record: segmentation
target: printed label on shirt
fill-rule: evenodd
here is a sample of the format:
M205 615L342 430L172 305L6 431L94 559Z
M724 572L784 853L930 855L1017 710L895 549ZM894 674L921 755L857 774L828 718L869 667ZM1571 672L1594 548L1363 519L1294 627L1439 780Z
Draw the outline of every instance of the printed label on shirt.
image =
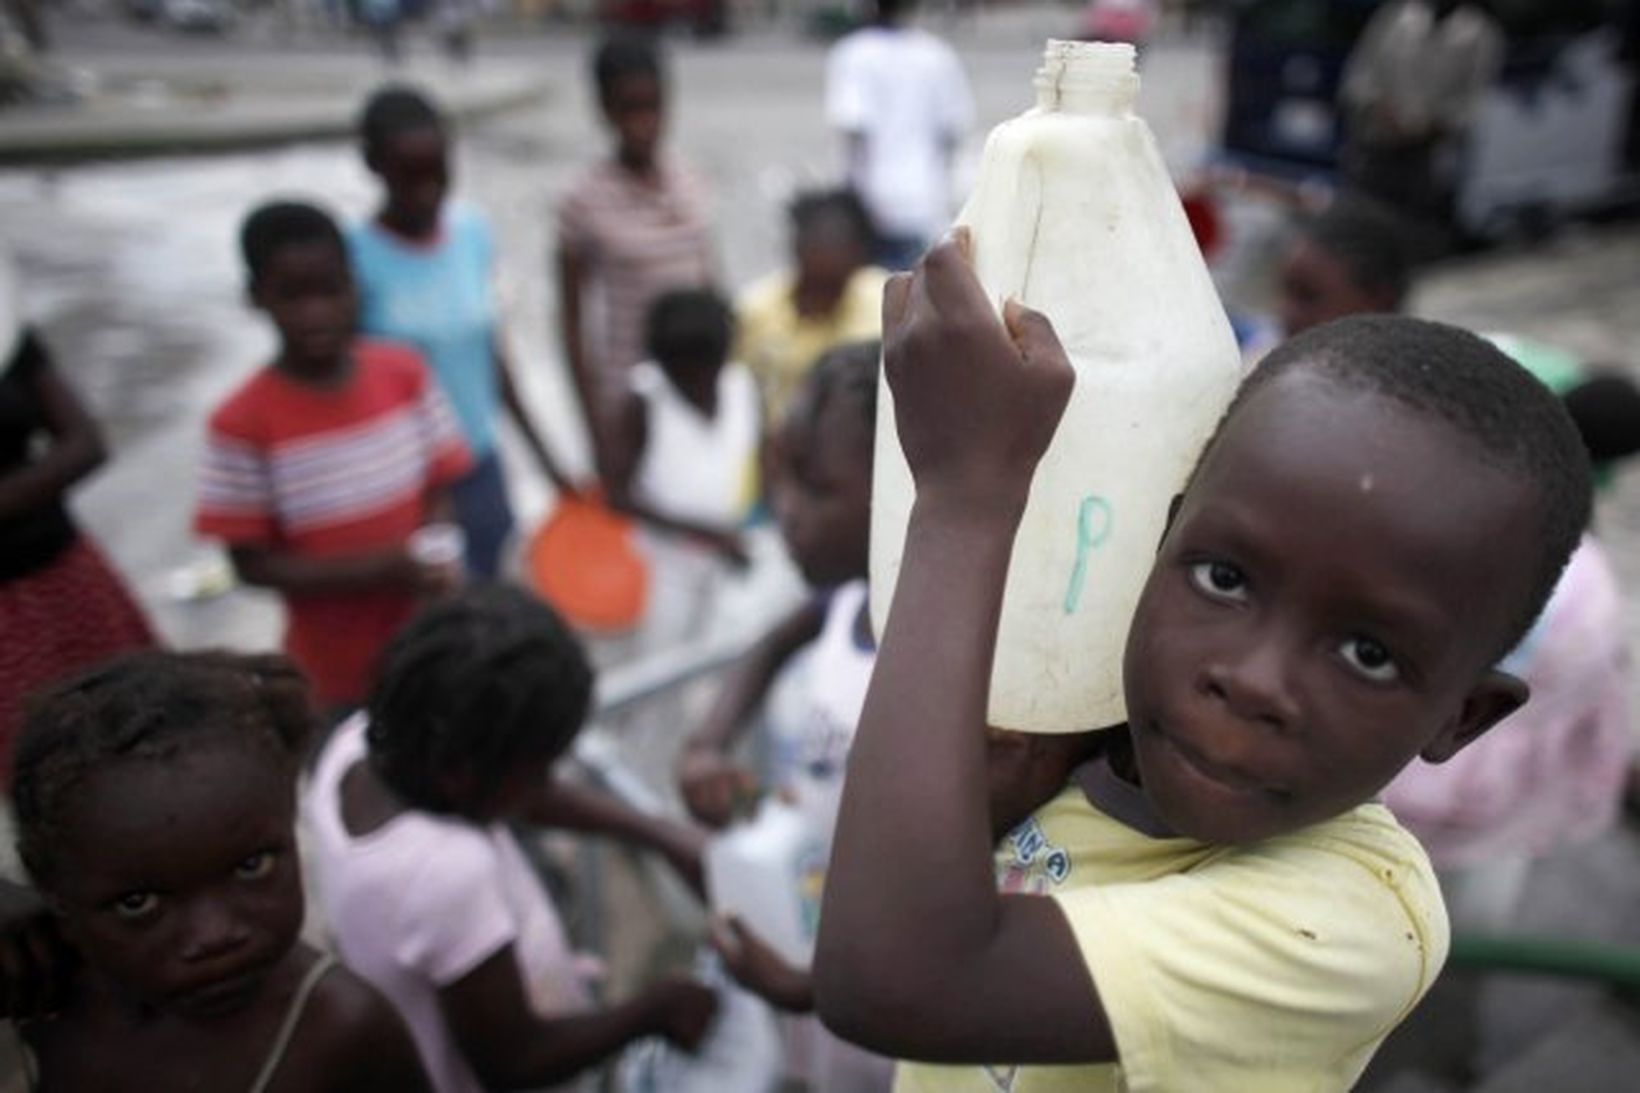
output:
M997 867L999 889L1006 892L1045 895L1064 883L1072 871L1069 854L1049 841L1038 820L1032 818L1017 827L1005 842L1006 850Z

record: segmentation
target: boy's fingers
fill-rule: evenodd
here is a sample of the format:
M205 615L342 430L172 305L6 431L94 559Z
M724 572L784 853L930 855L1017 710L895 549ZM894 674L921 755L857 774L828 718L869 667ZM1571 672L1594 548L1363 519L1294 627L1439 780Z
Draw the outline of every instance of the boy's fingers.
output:
M1066 371L1074 379L1074 372L1056 332L1047 316L1010 298L1003 306L1003 320L1010 336L1027 367L1032 367Z
M972 264L972 238L971 229L966 225L958 225L952 229L951 238L965 260Z
M883 290L882 323L885 334L899 326L905 316L910 296L912 277L909 273L898 273L889 278Z
M992 306L963 248L966 244L959 245L957 236L953 235L933 248L923 260L921 279L924 283L924 292L937 311L983 309L984 313L990 313Z

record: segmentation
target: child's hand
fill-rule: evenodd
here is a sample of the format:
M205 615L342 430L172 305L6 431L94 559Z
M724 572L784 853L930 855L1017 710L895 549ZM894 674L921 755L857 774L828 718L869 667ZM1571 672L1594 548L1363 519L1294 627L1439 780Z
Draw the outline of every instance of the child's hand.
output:
M717 1011L718 1004L715 992L692 979L670 978L655 985L650 992L656 1015L656 1032L676 1046L688 1052L695 1052L704 1040Z
M715 550L735 569L743 570L749 567L751 560L741 535L736 532L726 531L708 537L708 544Z
M49 1016L61 1007L73 972L74 954L58 933L55 919L41 898L31 889L0 882L0 1019L25 1020Z
M713 919L709 940L730 973L739 984L785 1012L806 1013L813 1011L813 987L811 975L805 970L791 965L734 916L720 916Z
M722 829L732 820L740 804L756 793L758 786L756 776L750 771L726 757L714 748L699 746L686 746L679 758L677 766L678 784L686 807L693 818L712 829Z
M961 510L1002 506L1015 513L1023 509L1033 471L1056 431L1076 378L1048 318L1010 299L1000 323L971 267L967 229L957 229L952 238L932 249L913 273L894 276L885 289L883 307L885 371L894 396L899 435L921 499L953 503Z

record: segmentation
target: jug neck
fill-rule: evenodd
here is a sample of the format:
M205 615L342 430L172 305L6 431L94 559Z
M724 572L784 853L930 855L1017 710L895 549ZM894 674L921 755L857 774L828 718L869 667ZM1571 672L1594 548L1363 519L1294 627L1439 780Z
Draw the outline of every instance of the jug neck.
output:
M1131 113L1137 95L1138 83L1133 46L1123 44L1071 42L1051 39L1044 50L1043 63L1034 80L1038 110L1084 115L1116 117Z

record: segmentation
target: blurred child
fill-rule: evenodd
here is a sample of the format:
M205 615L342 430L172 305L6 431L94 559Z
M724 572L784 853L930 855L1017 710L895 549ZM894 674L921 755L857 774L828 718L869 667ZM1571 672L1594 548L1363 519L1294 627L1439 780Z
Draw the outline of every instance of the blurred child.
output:
M496 250L490 223L476 207L447 199L450 187L449 140L443 118L423 94L396 86L375 93L366 105L359 128L364 161L383 187L382 204L372 219L351 226L347 239L360 299L359 328L368 335L407 343L421 353L453 407L475 463L450 485L455 515L466 534L468 568L482 578L495 578L514 519L494 435L501 408L505 407L547 477L562 492L572 488L539 435L517 389L509 363L495 290Z
M610 1009L594 1009L584 972L568 947L559 916L507 824L534 823L603 831L659 850L698 884L698 841L686 828L637 816L599 796L554 780L552 769L583 725L591 696L592 676L575 638L550 610L516 589L479 586L423 612L390 645L368 711L343 724L322 753L304 798L321 898L344 960L385 994L405 1016L438 1093L542 1088L613 1058L623 1047L642 1037L661 1036L692 1050L704 1033L715 1009L712 992L685 980L669 979Z
M1344 197L1335 202L1324 211L1299 223L1296 235L1279 262L1277 278L1279 338L1295 336L1326 322L1357 314L1401 312L1412 283L1413 262L1405 237L1406 225L1390 211L1364 198Z
M715 266L706 189L698 175L662 151L668 89L658 44L639 37L616 37L601 43L593 58L592 73L597 102L612 140L611 155L584 170L557 207L559 316L562 345L601 471L607 448L608 415L627 392L628 371L645 356L644 320L656 298L669 289L707 286L713 279Z
M245 219L241 239L252 301L276 326L281 344L275 361L252 376L211 416L195 529L225 542L241 580L280 591L287 606L286 650L311 679L320 708L328 713L359 705L367 693L375 659L388 638L409 618L419 597L446 591L458 577L450 565L417 559L410 549L411 535L447 510L447 485L465 473L471 462L446 401L412 350L354 338L356 299L341 235L329 215L310 205L280 202L262 206Z
M736 356L754 372L763 398L764 421L772 428L784 419L799 386L822 352L846 343L880 337L881 295L887 272L869 263L875 231L859 198L847 189L801 193L789 207L793 267L768 275L744 290L737 304L738 336Z
M42 337L25 322L15 271L7 255L0 251L0 783L9 771L13 737L21 720L24 696L58 679L121 652L149 646L155 641L145 618L97 545L77 527L66 505L68 491L95 471L108 457L100 429L56 365Z
M1429 986L1447 952L1448 928L1432 869L1418 845L1372 797L1411 759L1446 760L1526 701L1526 686L1494 667L1536 617L1588 521L1589 470L1570 420L1548 392L1484 341L1450 327L1393 317L1344 319L1286 343L1246 381L1178 501L1128 634L1125 681L1128 724L1111 728L1083 788L1038 813L1026 895L999 895L994 881L982 728L1006 569L1036 464L1057 426L1075 378L1047 318L1010 302L999 323L957 236L885 293L886 361L901 437L918 490L898 585L854 744L826 889L815 968L818 1009L834 1031L878 1052L947 1066L904 1066L901 1090L1344 1089Z
M20 855L79 959L56 1014L20 1027L35 1060L40 1087L53 1090L182 1089L292 1093L427 1090L427 1082L403 1023L371 988L297 939L304 906L294 829L297 759L314 724L300 678L280 657L148 653L132 655L59 687L37 701L20 737L12 789Z
M644 522L644 545L651 565L650 598L643 626L646 644L664 647L699 635L710 616L724 561L739 567L748 561L739 529L755 497L759 413L755 382L746 367L728 359L734 331L732 314L724 300L708 290L673 290L657 299L647 319L647 342L651 358L631 369L630 389L620 404L607 465L610 503Z

